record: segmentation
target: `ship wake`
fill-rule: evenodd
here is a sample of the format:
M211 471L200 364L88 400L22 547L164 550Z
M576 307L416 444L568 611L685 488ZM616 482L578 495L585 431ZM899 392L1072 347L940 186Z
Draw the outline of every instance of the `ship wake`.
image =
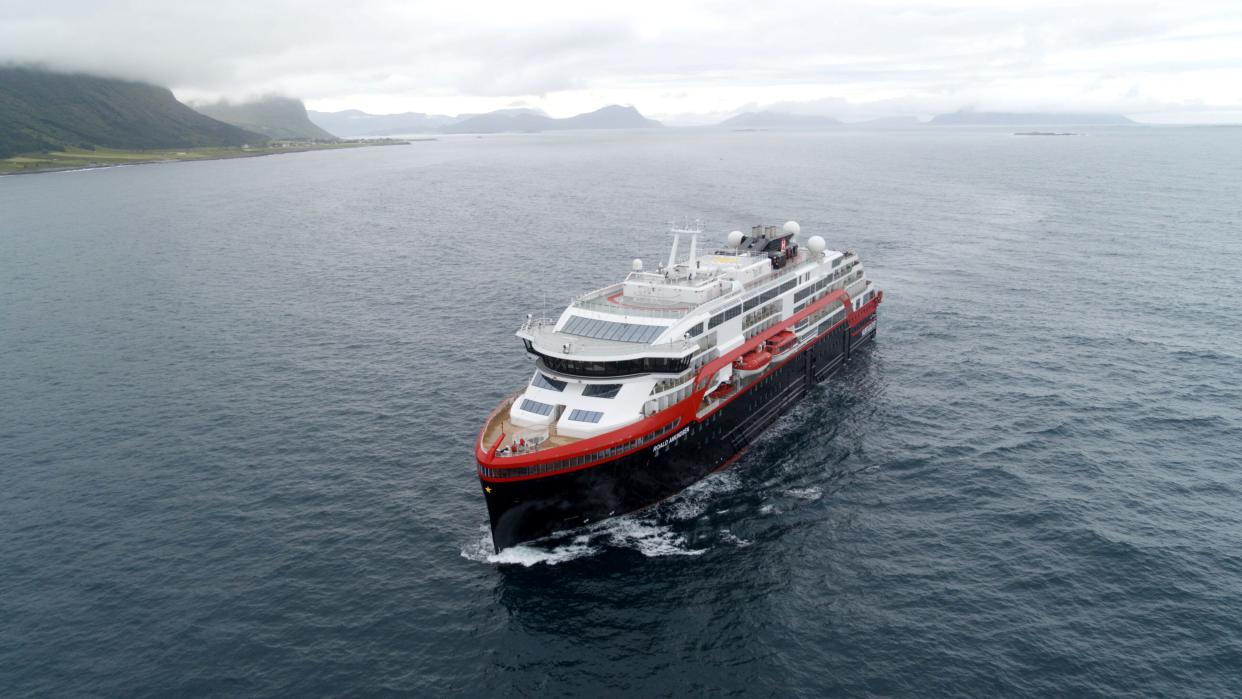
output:
M699 556L711 549L714 542L697 536L692 543L678 530L708 512L717 510L725 496L741 488L741 480L735 472L723 471L711 475L664 502L639 512L617 517L494 552L486 524L481 527L479 536L462 548L461 555L468 560L494 565L518 565L529 567L541 564L550 566L600 554L608 550L631 550L650 558L670 556ZM726 530L720 530L719 543L731 546L747 546L750 542L737 538Z

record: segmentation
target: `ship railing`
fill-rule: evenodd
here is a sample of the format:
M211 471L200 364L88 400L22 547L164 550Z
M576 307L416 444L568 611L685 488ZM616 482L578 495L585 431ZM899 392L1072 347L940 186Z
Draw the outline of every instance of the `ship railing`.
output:
M574 299L576 301L584 301L609 295L612 292L619 291L624 289L624 282L616 282L594 290L577 295Z
M518 331L534 332L546 327L554 327L558 319L550 318L541 318L529 317L523 321Z
M698 347L703 337L648 344L603 340L565 333L555 332L555 320L544 323L536 323L524 324L522 328L536 346L560 355L567 355L570 359L586 361L597 359L604 361L614 358L635 358L641 356L684 356L686 350L692 347ZM565 345L569 346L569 351L565 352Z
M671 305L666 308L662 308L648 300L641 302L610 302L608 298L625 291L625 281L616 283L576 296L571 303L573 307L613 314L665 318L680 318L693 309L684 305ZM651 278L653 280L663 281L662 275L640 272L632 272L627 276L627 280Z
M524 388L510 394L505 398L490 412L485 421L485 426L480 437L480 446L486 452L491 452L494 448L498 448L505 436L504 429L504 415L508 408L513 405L524 392Z
M628 305L621 305L607 301L594 299L584 300L574 300L573 307L588 310L600 311L616 315L622 315L663 318L679 318L685 316L691 309L685 306L666 309L648 306Z

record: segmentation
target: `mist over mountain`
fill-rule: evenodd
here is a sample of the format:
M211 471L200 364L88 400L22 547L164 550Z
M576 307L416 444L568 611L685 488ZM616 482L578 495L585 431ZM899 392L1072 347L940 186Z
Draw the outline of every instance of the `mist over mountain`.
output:
M929 124L938 126L947 125L1001 126L1080 125L1128 125L1137 123L1122 114L1112 114L1060 113L1020 113L963 111L938 115L932 118Z
M892 116L872 119L856 122L851 122L845 125L854 128L883 129L902 129L922 127L926 124L913 116Z
M8 157L19 153L58 150L68 147L134 149L146 149L230 146L265 142L264 136L208 117L177 101L169 89L151 84L78 74L59 73L31 67L0 67L0 157Z
M305 107L301 100L286 97L268 96L253 101L236 103L224 100L218 102L192 104L195 110L217 120L276 139L307 140L336 140L335 136L309 120Z
M375 115L356 110L348 110L336 112L323 112L308 110L307 115L310 121L331 133L343 138L382 137L434 132L440 127L456 121L459 117L411 112L397 114Z
M336 112L307 112L311 121L324 128L343 137L368 137L426 133L475 134L590 129L620 129L660 127L660 122L645 117L634 107L611 105L594 111L566 118L553 118L537 110L525 108L504 109L482 114L461 115L454 117L416 113L385 115L373 115L355 110Z

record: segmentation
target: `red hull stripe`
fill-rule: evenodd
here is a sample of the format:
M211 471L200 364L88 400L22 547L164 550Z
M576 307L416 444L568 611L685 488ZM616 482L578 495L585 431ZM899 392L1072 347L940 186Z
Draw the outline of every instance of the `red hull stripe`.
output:
M713 361L700 370L695 382L696 390L680 402L660 412L614 431L567 445L523 455L496 458L495 451L503 441L504 435L484 450L482 431L476 441L476 461L492 471L503 469L523 469L553 461L569 459L608 449L659 431L680 418L682 427L698 421L695 408L700 404L712 376L724 366L778 334L836 301L848 308L852 305L845 290L836 290L797 313ZM508 482L550 477L595 466L626 456L650 445L644 443L636 447L571 467L535 474L506 477L489 477L479 471L480 479L492 482ZM847 319L860 321L877 306L883 296L880 292L876 298L855 312L847 312ZM755 381L719 405L713 413L759 383ZM781 366L815 344L811 343L780 362ZM775 362L764 377L777 369Z

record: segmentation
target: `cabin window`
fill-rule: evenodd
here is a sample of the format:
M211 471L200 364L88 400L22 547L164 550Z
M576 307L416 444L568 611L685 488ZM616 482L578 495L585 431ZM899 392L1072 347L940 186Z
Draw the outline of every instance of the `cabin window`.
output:
M577 409L573 409L570 413L568 420L589 423L598 423L602 418L604 412L596 411L592 411Z
M549 415L552 411L554 406L540 402L524 398L520 406L522 410L543 416Z
M621 384L589 384L584 387L583 396L611 399L617 396L621 388Z
M531 385L538 387L559 392L563 391L567 384L567 382L552 379L539 372L537 372Z

